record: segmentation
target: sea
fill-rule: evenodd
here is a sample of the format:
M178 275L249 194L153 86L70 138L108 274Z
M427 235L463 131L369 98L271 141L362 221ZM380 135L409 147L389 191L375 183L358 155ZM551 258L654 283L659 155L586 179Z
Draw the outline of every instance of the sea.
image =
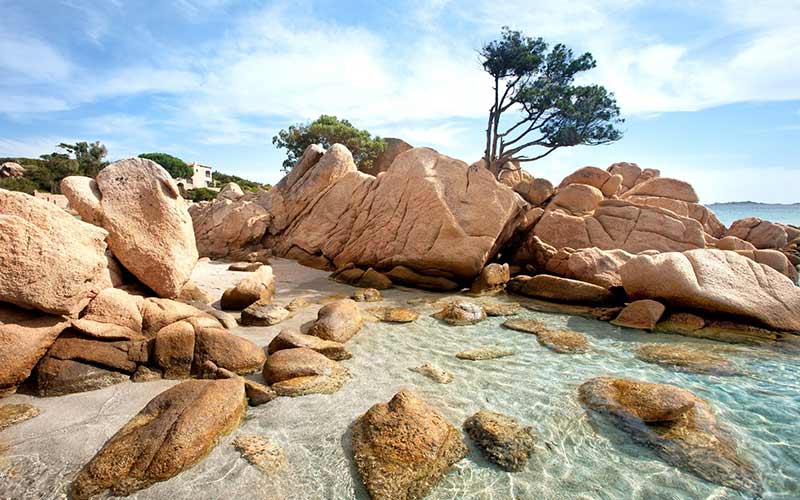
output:
M767 203L749 202L738 202L711 204L705 206L713 211L722 222L728 227L736 220L747 217L756 217L765 220L800 226L800 203L790 204L768 204Z

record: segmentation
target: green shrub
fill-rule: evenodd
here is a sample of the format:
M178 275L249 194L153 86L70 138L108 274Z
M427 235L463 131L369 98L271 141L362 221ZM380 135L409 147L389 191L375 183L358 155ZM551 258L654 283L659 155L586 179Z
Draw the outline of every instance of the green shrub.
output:
M24 177L9 177L7 178L0 178L0 188L12 191L17 191L29 194L33 194L34 190L40 190L36 183Z
M180 159L165 153L146 153L138 155L141 158L149 159L157 163L170 173L173 178L191 178L193 174L192 167Z
M208 201L213 200L217 197L217 192L206 188L198 188L187 191L187 198L195 202Z

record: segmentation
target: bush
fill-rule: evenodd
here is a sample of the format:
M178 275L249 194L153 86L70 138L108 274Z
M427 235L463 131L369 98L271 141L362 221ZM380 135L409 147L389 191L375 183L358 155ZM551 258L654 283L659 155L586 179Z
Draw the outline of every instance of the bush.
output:
M34 191L39 189L38 185L34 182L24 177L10 177L6 178L0 178L0 188L12 191L17 191L29 194L33 194Z
M289 172L301 157L306 148L313 144L320 144L326 149L337 143L342 144L349 149L359 170L369 170L377 157L386 147L384 140L377 136L373 137L368 131L357 129L348 120L340 120L334 116L322 115L312 123L293 125L286 130L282 130L273 139L273 143L276 147L287 149L287 158L283 163L283 170Z
M191 178L193 174L192 168L182 160L178 158L165 153L147 153L138 155L141 158L149 159L157 163L170 173L173 178Z
M260 189L269 189L269 187L256 182L245 179L234 175L230 175L219 172L213 172L213 179L218 187L222 187L229 182L237 183L244 191L256 192Z
M194 202L209 201L215 199L218 193L212 190L205 188L198 188L187 191L187 198Z

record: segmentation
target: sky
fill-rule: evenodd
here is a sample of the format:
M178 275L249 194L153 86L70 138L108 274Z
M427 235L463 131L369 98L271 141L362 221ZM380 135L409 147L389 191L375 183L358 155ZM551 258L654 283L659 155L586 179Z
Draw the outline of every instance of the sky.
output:
M165 1L83 0L0 0L0 156L37 156L54 151L56 143L101 140L108 148L111 161L157 150L261 182L277 183L284 152L273 147L271 138L282 128L330 113L384 137L399 137L416 146L427 146L471 164L482 155L485 124L492 97L491 82L481 67L477 49L500 36L502 25L594 55L598 67L581 77L581 83L600 83L615 94L625 119L622 140L607 146L563 148L544 159L524 165L533 175L556 182L579 167L629 161L693 183L703 203L748 200L781 203L800 202L797 186L800 163L800 0L676 0L668 2L636 0L517 0L277 1L187 0Z

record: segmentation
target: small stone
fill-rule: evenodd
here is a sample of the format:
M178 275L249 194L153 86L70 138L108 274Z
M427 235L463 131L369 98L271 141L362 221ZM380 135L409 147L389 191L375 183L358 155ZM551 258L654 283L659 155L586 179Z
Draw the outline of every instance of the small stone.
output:
M264 265L260 262L238 262L231 264L228 268L229 271L240 272L253 272L257 270Z
M533 319L514 318L506 321L502 325L503 327L514 330L533 334L537 334L548 329L547 327L542 321Z
M434 315L434 317L454 326L472 325L486 319L486 313L480 305L464 301L454 301L445 305L443 309Z
M270 388L262 384L248 379L244 379L246 397L250 406L258 406L271 401L277 397L276 392Z
M492 303L483 304L483 308L488 317L507 316L513 316L518 314L521 310L521 305L516 302L498 302Z
M495 346L487 346L469 350L463 351L456 354L456 357L460 359L476 361L477 360L487 360L510 356L514 354L515 351Z
M284 467L286 463L283 451L280 447L273 443L267 437L256 435L240 435L233 441L233 445L247 461L266 474L270 474Z
M382 301L383 297L380 291L374 288L367 288L361 289L355 291L351 298L357 302L375 302Z
M29 404L5 404L0 406L0 431L1 431L10 426L38 416L41 412L41 410Z
M156 369L150 368L144 365L139 365L135 373L131 376L131 380L136 383L147 382L161 379L162 375L160 371Z
M512 417L498 413L486 411L479 411L464 422L463 427L472 440L477 444L487 459L509 472L517 472L523 469L534 450L536 437L530 427L523 427Z
M287 309L283 307L269 303L258 301L244 309L241 314L241 324L247 326L271 326L280 323L291 316L291 312Z
M375 308L368 311L382 322L402 323L414 322L419 317L419 313L412 309L401 307L387 307L383 308Z
M424 365L408 369L411 371L421 374L438 383L443 384L450 383L453 379L453 375L450 373L436 366L429 363L422 364Z
M589 345L585 336L577 332L569 330L544 330L537 334L537 338L540 344L558 353L567 354L579 354L589 352Z

